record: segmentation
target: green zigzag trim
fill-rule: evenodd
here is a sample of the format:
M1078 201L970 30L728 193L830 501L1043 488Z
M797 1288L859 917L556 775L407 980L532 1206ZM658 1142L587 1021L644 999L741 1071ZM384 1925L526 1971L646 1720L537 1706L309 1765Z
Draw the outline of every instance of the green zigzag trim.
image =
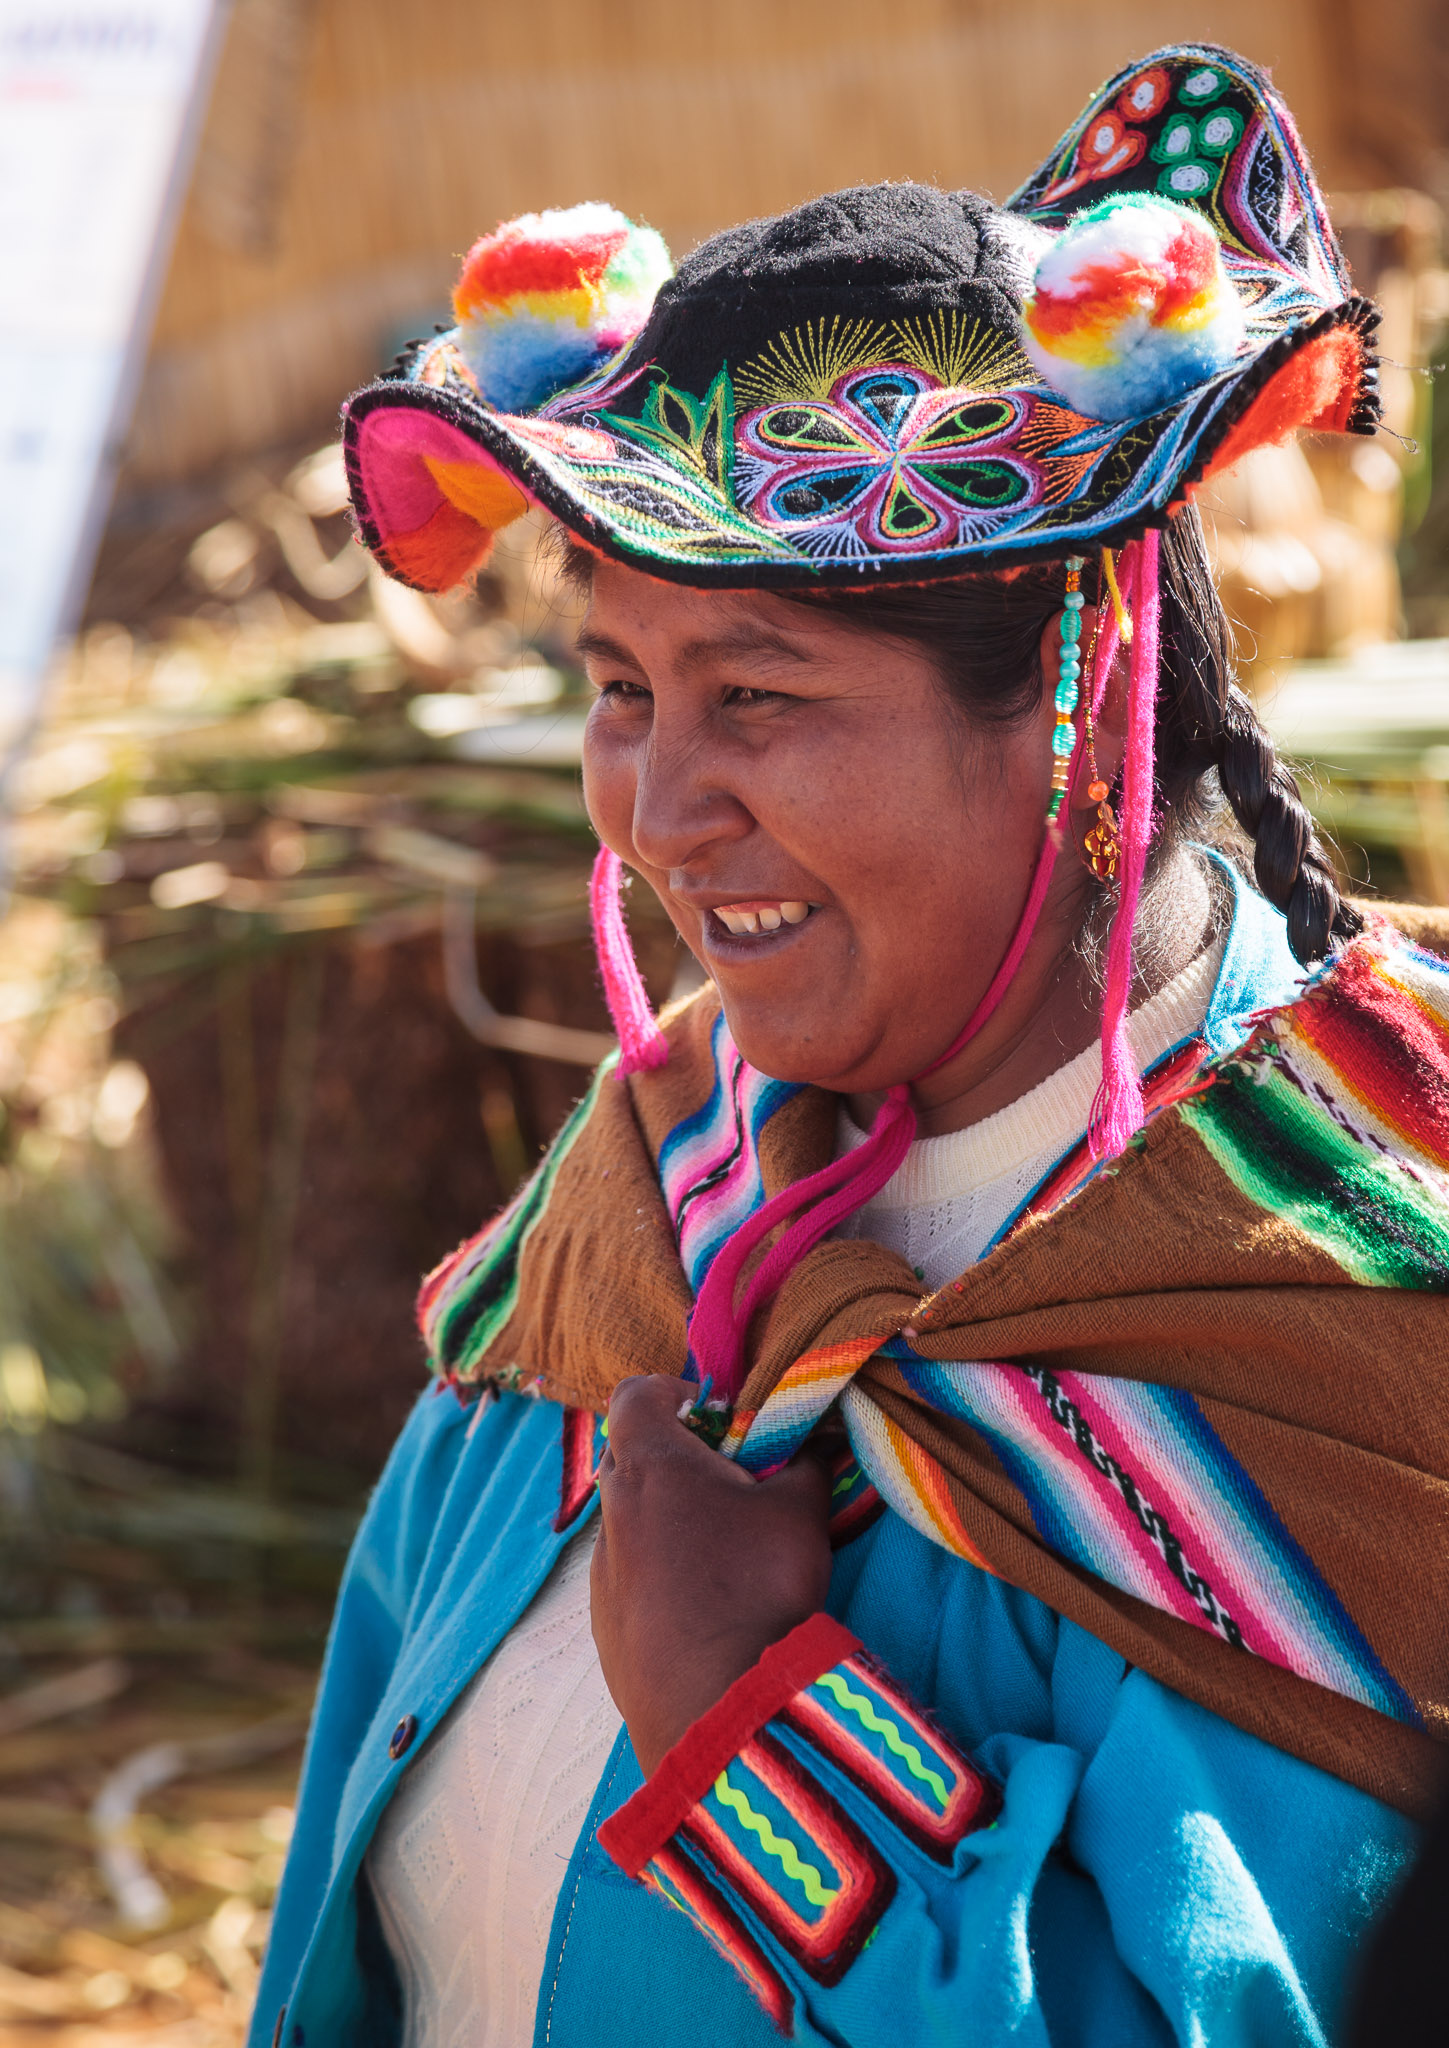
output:
M779 1861L789 1877L800 1883L810 1904L819 1908L829 1907L839 1896L839 1887L829 1888L823 1884L818 1870L802 1861L792 1843L777 1836L767 1818L754 1810L744 1794L731 1785L726 1770L721 1772L712 1789L721 1803L735 1812L743 1826L758 1837L765 1852Z
M852 1691L846 1681L835 1671L828 1671L814 1682L831 1693L841 1707L855 1714L867 1729L883 1738L889 1750L903 1761L912 1775L930 1787L944 1812L949 1802L949 1790L941 1776L924 1763L919 1750L902 1738L895 1723L878 1715L867 1696Z

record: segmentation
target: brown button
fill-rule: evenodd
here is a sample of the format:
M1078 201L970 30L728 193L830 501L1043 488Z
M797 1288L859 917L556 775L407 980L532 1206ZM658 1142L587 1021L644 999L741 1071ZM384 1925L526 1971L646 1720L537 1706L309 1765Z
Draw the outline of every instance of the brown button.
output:
M414 1741L418 1727L417 1717L409 1713L401 1719L394 1730L389 1742L388 1749L389 1757L393 1760L397 1760L407 1751Z

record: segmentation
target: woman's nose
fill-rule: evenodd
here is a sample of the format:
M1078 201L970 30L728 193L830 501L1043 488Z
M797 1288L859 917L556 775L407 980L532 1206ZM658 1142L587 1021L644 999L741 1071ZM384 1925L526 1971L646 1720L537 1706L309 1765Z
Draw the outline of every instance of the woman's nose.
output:
M753 822L748 808L720 770L717 748L705 744L705 735L684 724L656 719L638 764L633 815L633 844L640 859L655 870L676 871L688 867L712 846L746 836Z

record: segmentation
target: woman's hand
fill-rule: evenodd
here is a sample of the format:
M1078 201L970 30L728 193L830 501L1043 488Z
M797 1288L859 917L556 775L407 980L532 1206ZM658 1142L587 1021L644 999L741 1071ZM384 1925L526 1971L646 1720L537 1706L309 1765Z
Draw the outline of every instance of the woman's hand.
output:
M678 1418L682 1404L697 1397L698 1387L672 1377L642 1376L622 1381L610 1400L608 1445L599 1475L602 1523L592 1563L592 1626L602 1669L646 1777L681 1736L769 1646L824 1605L832 1561L827 1530L829 1478L822 1462L808 1450L782 1472L759 1481L709 1447Z

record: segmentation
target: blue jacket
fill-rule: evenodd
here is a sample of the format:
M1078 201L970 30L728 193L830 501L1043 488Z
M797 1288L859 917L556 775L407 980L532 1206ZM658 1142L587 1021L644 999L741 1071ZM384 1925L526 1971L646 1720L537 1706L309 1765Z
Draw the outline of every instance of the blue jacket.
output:
M536 2016L535 2048L735 2048L792 2037L858 2048L1204 2044L1204 2048L1331 2042L1358 1939L1411 1857L1417 1830L1391 1810L1173 1694L1038 1601L956 1558L888 1512L838 1550L828 1607L853 1635L817 1631L814 1662L697 1724L692 1784L642 1783L625 1734L614 1747L563 1879ZM253 2048L358 2048L400 2040L398 1991L359 1872L378 1819L409 1762L531 1600L597 1498L573 1499L564 1409L517 1394L489 1395L465 1409L446 1391L422 1396L387 1465L348 1562L327 1653L288 1861L253 2025ZM1298 978L1277 914L1243 888L1205 1029L1216 1051L1240 1041L1251 1012L1290 995ZM604 1853L597 1829L637 1793L629 1812L643 1884Z

